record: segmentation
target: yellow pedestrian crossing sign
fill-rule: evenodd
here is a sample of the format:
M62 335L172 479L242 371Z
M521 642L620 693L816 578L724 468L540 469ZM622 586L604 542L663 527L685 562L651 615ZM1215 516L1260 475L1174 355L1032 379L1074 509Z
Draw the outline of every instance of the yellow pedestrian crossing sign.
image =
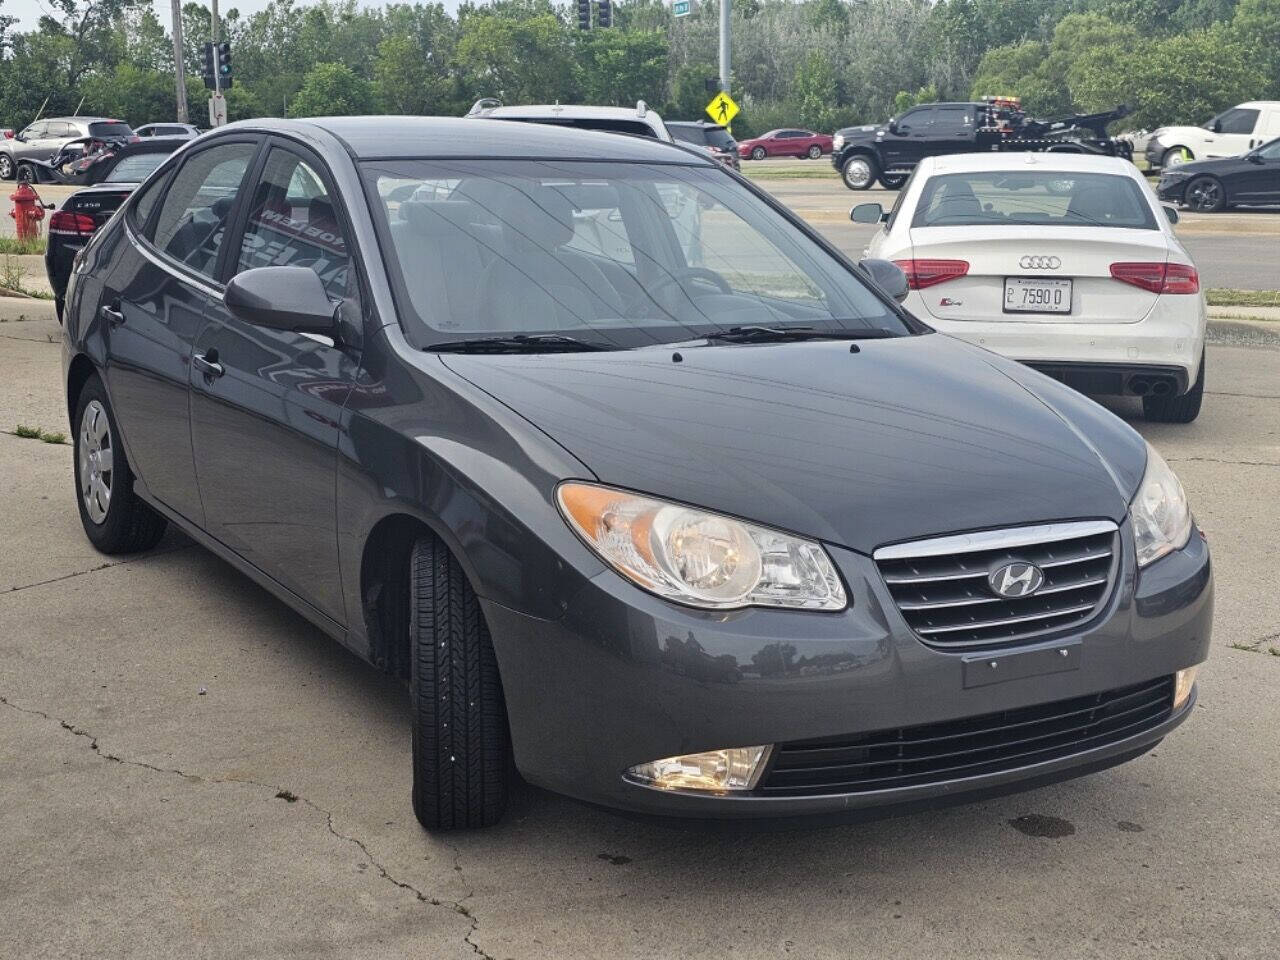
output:
M706 108L706 112L716 124L728 125L740 111L739 107L727 92L721 91L711 101Z

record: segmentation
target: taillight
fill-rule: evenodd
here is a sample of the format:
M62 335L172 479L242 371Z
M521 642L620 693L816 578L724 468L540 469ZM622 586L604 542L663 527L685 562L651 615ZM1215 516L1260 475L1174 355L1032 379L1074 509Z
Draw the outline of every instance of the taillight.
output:
M1194 267L1184 264L1160 262L1123 262L1111 264L1110 270L1112 278L1158 294L1195 294L1200 291L1198 273Z
M919 290L967 275L969 265L968 261L945 259L903 259L894 261L906 274L909 288Z
M96 225L93 217L87 214L61 210L53 213L49 222L48 233L52 235L79 237L91 236L96 231Z

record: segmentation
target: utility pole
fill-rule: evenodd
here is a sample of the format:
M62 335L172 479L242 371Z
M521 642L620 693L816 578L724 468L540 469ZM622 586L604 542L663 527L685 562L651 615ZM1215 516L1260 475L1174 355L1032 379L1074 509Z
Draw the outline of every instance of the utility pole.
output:
M721 90L728 92L730 88L731 68L731 33L730 28L731 0L720 0L719 21L719 70Z
M226 112L222 102L221 81L221 71L217 53L219 40L219 29L218 0L211 0L212 40L214 52L214 88L213 99L210 105L210 119L211 127L216 127L225 121Z
M172 30L174 49L176 94L176 120L181 123L187 123L188 119L183 42L182 31L181 0L171 0L173 24Z

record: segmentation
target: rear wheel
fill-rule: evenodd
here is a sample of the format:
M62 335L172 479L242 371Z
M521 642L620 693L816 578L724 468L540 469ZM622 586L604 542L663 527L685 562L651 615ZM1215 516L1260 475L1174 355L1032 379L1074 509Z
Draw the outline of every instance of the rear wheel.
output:
M808 149L807 154L810 159L820 159L822 154L821 147L815 144Z
M1212 213L1221 211L1226 205L1226 197L1225 190L1222 184L1217 178L1207 175L1194 178L1185 188L1184 197L1184 202L1187 207L1198 212Z
M878 174L878 170L875 160L870 156L863 154L855 154L845 161L841 170L844 183L850 190L865 190L870 188L874 183Z
M765 148L758 146L751 150L751 158L754 160L764 160L767 154Z
M907 175L890 175L882 174L879 178L880 184L886 189L893 191L901 189L907 179Z
M413 766L413 806L419 822L428 829L439 830L485 827L498 822L507 807L512 767L505 703L492 644L479 602L458 561L443 544L431 537L417 541L410 556L410 617Z
M107 554L133 553L148 550L160 540L168 523L137 496L133 488L134 478L119 440L119 432L102 382L95 373L84 385L78 398L74 420L75 486L79 511L85 532L96 549Z
M1205 375L1205 359L1203 354L1199 365L1196 383L1187 393L1177 396L1154 397L1149 395L1143 398L1144 417L1149 421L1171 423L1190 423L1198 417L1202 405Z

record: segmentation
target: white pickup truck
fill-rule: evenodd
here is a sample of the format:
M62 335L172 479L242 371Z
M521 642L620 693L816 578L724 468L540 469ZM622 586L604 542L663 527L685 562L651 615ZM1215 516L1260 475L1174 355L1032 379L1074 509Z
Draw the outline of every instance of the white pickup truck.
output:
M1212 118L1202 126L1173 126L1159 128L1152 133L1146 148L1146 156L1151 168L1167 168L1195 160L1214 159L1242 154L1280 135L1280 101L1250 101L1226 110Z

